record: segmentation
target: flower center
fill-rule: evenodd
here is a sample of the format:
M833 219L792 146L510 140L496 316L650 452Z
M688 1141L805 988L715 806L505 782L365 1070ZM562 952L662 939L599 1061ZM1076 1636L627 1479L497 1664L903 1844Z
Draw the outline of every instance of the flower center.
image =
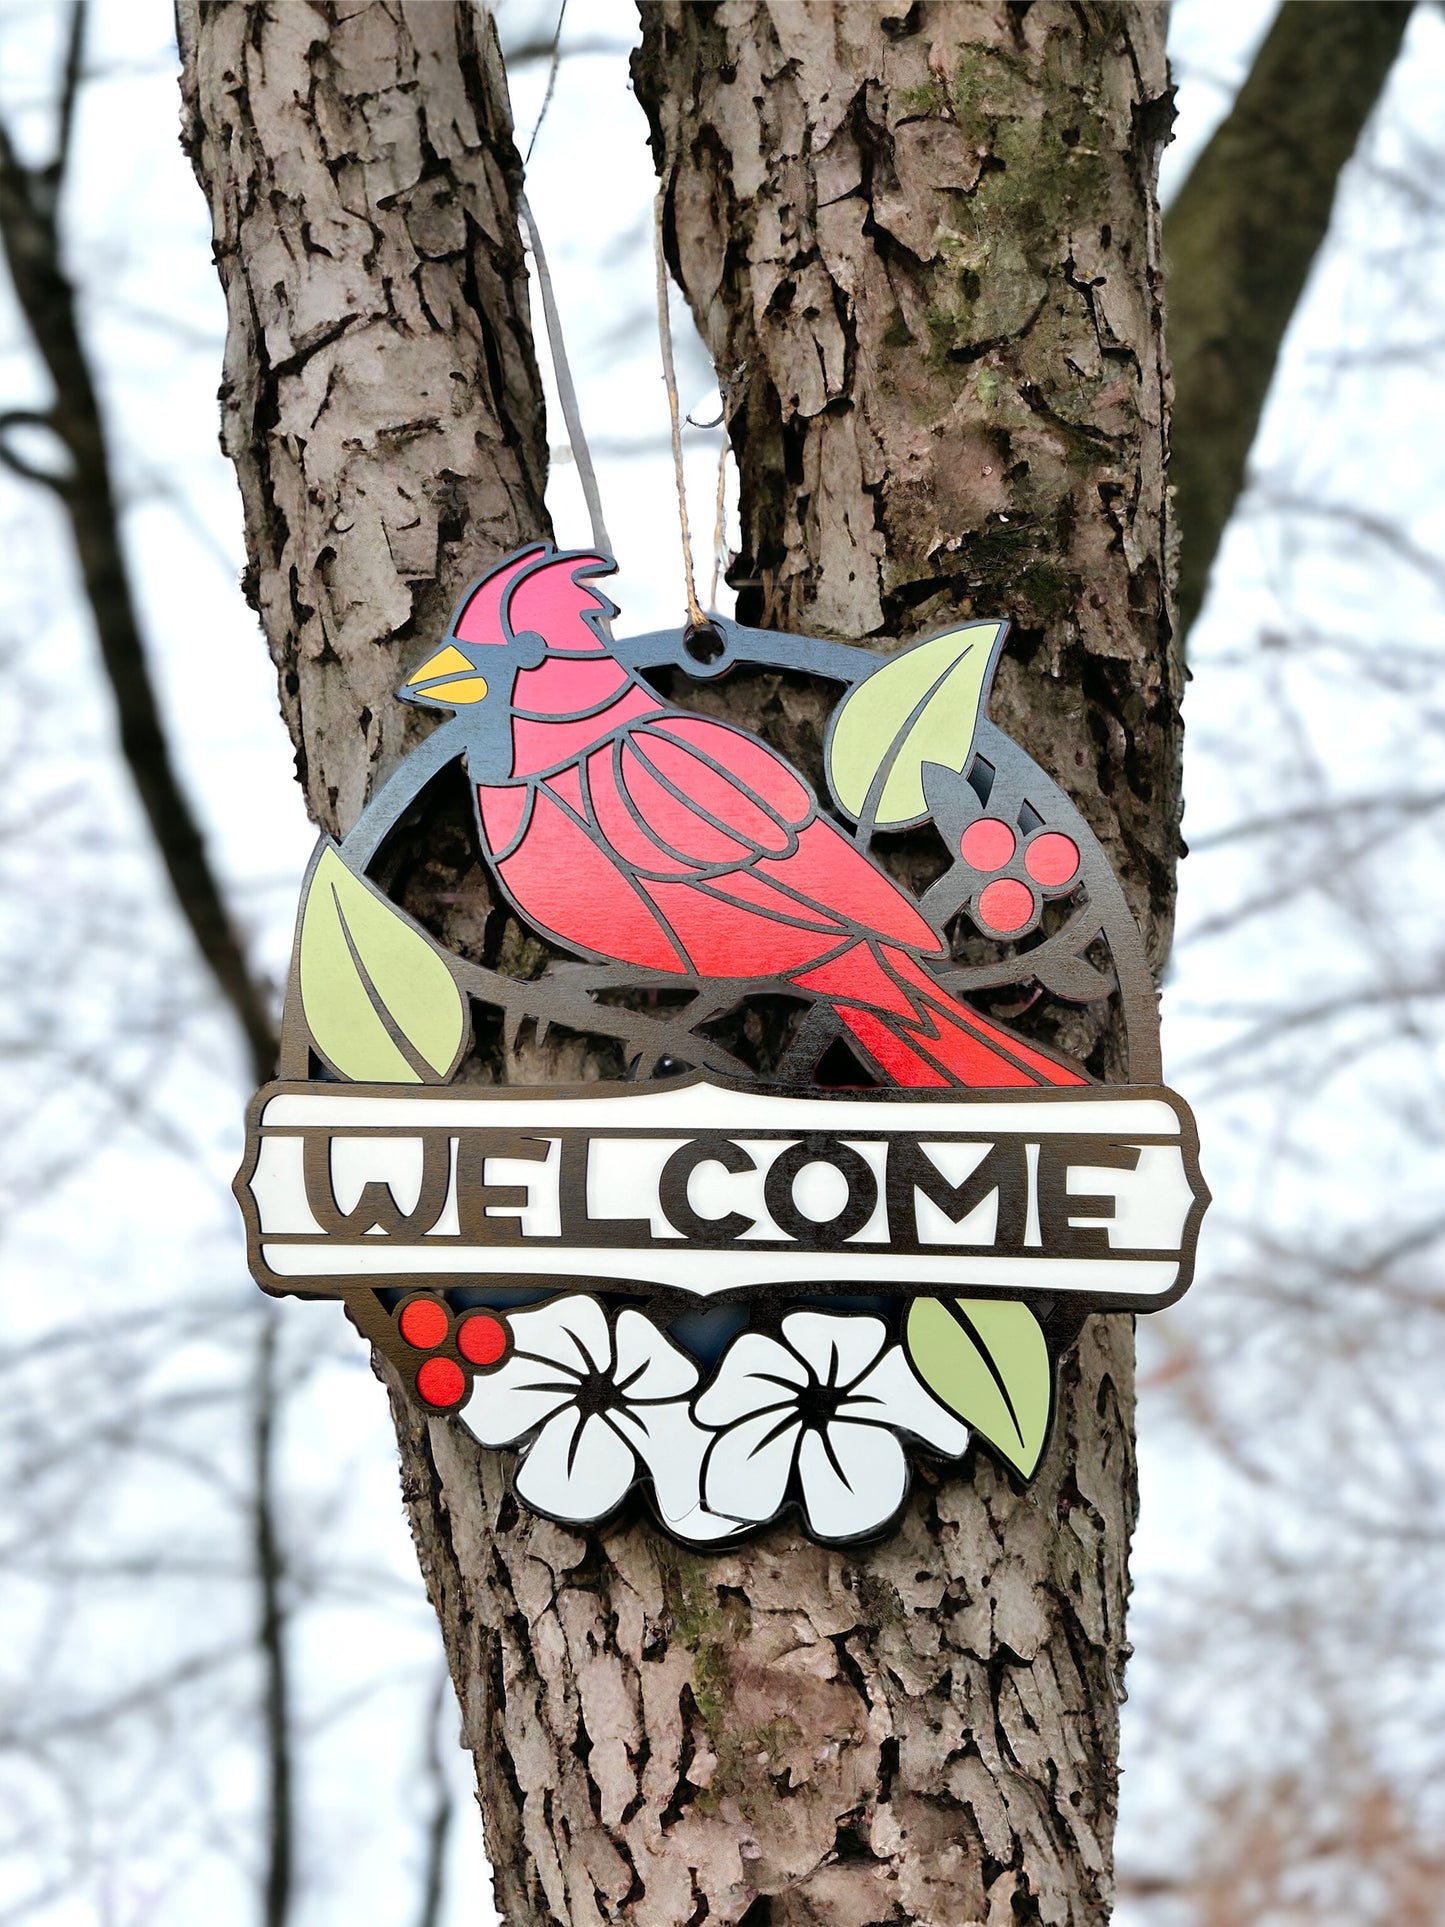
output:
M848 1388L823 1385L814 1380L797 1393L797 1412L804 1426L821 1430L833 1422L840 1406L848 1396Z
M578 1378L575 1396L576 1406L584 1418L611 1410L624 1403L615 1383L609 1374L590 1370Z

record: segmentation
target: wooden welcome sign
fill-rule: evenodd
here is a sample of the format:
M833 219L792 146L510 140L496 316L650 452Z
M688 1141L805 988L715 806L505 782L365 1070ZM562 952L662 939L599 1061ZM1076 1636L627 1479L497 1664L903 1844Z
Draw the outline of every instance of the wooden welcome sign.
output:
M399 693L448 715L338 845L323 838L305 883L284 1020L281 1078L255 1098L238 1186L255 1278L268 1292L337 1297L429 1412L459 1413L484 1445L521 1447L515 1490L532 1509L572 1524L599 1521L640 1490L667 1531L688 1542L726 1542L797 1504L813 1537L838 1542L878 1533L904 1502L910 1448L957 1459L975 1433L1021 1478L1033 1475L1049 1437L1056 1357L1086 1312L1157 1309L1188 1288L1206 1194L1189 1109L1159 1083L1154 984L1119 886L1087 825L1055 784L984 713L1007 624L975 621L891 655L714 620L709 631L611 637L610 558L538 544L510 555L467 593L445 638ZM449 954L371 879L389 833L439 771L460 760L475 801L479 848L503 899L554 959L530 981ZM829 803L765 741L659 693L721 676L742 662L825 680L840 690L823 749ZM1121 1003L1133 1082L1102 1086L1062 1054L1018 1034L985 1006L998 999ZM598 1039L618 1074L581 1086L508 1083L524 1024ZM927 824L947 851L941 874L915 897L878 860L875 837ZM474 1048L473 1010L502 1034L489 1053Z

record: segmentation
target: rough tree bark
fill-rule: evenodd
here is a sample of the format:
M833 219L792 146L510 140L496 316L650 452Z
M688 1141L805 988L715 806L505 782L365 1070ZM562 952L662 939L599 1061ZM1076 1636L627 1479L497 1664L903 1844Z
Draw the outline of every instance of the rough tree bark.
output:
M1161 9L1146 7L647 5L636 78L668 196L670 256L724 382L741 479L740 618L813 632L905 637L973 611L1009 610L1018 625L994 703L996 717L1064 778L1121 870L1157 965L1168 947L1178 835L1178 666L1168 609L1163 475L1167 381L1162 344L1155 164L1169 123ZM1095 1921L1107 1916L1128 1533L1132 1515L1132 1335L1125 1321L1093 1321L1066 1371L1059 1430L1044 1477L1024 1499L981 1465L970 1483L916 1494L900 1541L839 1565L843 1631L811 1606L793 1617L838 1648L841 1697L825 1734L861 1772L851 1785L817 1770L787 1805L807 1805L814 1851L831 1816L838 1858L773 1904L773 1921ZM1099 1070L1116 1069L1112 1039L1082 1032L1066 1040ZM779 1624L754 1612L752 1639L766 1671Z
M398 761L415 720L393 699L399 673L420 640L443 630L457 591L486 559L545 528L545 430L513 199L520 177L494 38L484 18L463 5L212 6L184 0L178 7L188 148L213 206L216 256L230 315L222 398L223 441L241 485L249 563L245 588L264 625L308 803L321 827L342 834L358 816L377 771Z
M1154 168L1167 120L1161 10L1151 6L770 6L649 8L638 78L668 182L672 255L728 383L744 494L743 616L850 637L910 634L970 609L1012 611L1020 624L995 713L1062 776L1120 865L1158 961L1168 941L1177 812L1177 682L1164 566L1164 406ZM1065 1367L1055 1445L1027 1495L988 1465L920 1479L896 1535L868 1551L824 1552L783 1527L728 1555L691 1556L627 1520L590 1542L517 1510L505 1459L394 1402L408 1504L474 1752L501 1912L518 1924L1101 1922L1108 1916L1128 1539L1134 1507L1131 1335L1126 1321L1093 1321ZM210 200L231 322L223 419L245 500L253 579L313 812L343 831L404 746L393 686L467 578L516 539L544 532L542 422L514 207L519 174L491 38L460 4L211 6L180 0L188 143ZM519 939L466 851L464 810L446 797L397 878L409 904L480 962L517 958ZM706 699L806 759L816 752L817 706L779 677L755 676ZM577 1046L530 1047L487 1068L517 1083L587 1070ZM1118 1060L1114 1038L1075 1038L1102 1069Z

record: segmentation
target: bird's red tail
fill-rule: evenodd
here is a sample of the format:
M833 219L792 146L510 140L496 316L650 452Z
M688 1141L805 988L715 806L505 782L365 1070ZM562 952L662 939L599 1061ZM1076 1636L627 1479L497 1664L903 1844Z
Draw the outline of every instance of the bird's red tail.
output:
M833 962L795 978L801 987L824 993L852 1038L888 1081L901 1088L1019 1088L1086 1084L1082 1074L993 1024L949 994L908 954L886 943L860 943Z

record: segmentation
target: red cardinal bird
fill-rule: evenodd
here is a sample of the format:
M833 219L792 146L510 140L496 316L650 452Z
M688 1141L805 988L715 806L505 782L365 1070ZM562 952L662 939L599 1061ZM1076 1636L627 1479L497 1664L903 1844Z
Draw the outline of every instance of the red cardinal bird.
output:
M589 958L700 981L772 979L828 1004L883 1079L902 1088L1079 1085L1084 1077L984 1018L943 989L919 960L947 956L946 946L909 897L824 814L806 782L762 740L724 723L670 706L610 652L601 623L616 611L586 580L614 568L609 558L539 546L508 558L473 590L458 612L449 642L411 677L402 694L475 718L468 754L484 851L508 898L525 921L561 946Z

